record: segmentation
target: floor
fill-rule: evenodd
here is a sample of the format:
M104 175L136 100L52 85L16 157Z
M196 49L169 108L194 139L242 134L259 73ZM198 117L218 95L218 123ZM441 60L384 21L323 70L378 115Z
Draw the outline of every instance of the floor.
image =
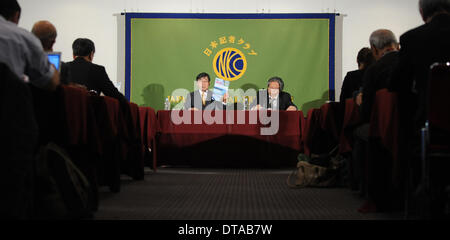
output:
M125 176L122 177L121 193L110 193L107 187L101 187L100 192L100 206L95 215L95 219L110 220L123 220L127 219L136 220L384 220L401 219L402 214L393 214L375 213L361 214L357 210L363 203L363 199L359 197L357 193L345 188L313 188L293 189L288 186L286 180L292 169L205 169L183 168L159 168L156 173L146 168L145 180L141 181L135 181Z

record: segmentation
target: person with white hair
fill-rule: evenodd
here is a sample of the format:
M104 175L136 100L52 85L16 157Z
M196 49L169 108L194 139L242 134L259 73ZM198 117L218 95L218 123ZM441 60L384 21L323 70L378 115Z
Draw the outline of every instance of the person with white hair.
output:
M369 123L373 103L376 91L389 86L389 81L391 74L397 63L399 46L397 39L392 31L385 29L380 29L373 32L370 36L369 41L372 53L376 61L371 67L369 67L363 77L362 90L357 99L357 104L361 106L361 110L362 118L365 123Z
M365 195L367 199L366 203L358 210L364 213L368 212L381 211L383 212L396 210L400 207L392 194L395 190L391 188L387 184L386 177L388 169L380 167L381 162L368 162L366 159L368 149L370 121L372 112L373 105L377 91L388 87L390 77L398 61L398 56L399 44L393 32L386 29L380 29L373 32L370 36L369 41L372 52L376 62L368 68L364 74L363 80L362 89L357 98L357 104L360 105L361 122L354 132L355 139L354 140L353 155L355 166L356 180L360 183L361 189L361 195Z
M290 94L284 91L284 84L283 80L279 77L274 76L270 78L267 82L267 90L261 90L258 92L256 101L253 101L250 108L253 110L262 109L282 110L289 111L297 111L297 106L293 103L292 98Z

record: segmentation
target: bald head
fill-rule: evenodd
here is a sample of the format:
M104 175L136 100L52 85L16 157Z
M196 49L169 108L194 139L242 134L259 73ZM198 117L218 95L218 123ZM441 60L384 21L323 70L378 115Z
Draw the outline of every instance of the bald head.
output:
M48 52L53 51L53 45L55 42L57 36L57 32L56 29L53 24L48 21L43 20L45 21L39 21L35 23L32 29L32 33L40 40L44 49L44 51Z

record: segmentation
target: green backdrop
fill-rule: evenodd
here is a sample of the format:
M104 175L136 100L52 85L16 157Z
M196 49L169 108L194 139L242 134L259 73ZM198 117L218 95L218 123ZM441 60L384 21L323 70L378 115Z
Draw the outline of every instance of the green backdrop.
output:
M280 76L285 82L285 90L291 94L296 105L305 112L311 108L321 106L329 97L330 86L334 85L334 68L330 68L334 61L334 54L330 54L334 48L334 31L329 31L332 23L329 15L301 15L295 18L280 14L283 18L278 16L263 15L264 18L257 18L260 14L249 14L255 18L241 19L239 14L213 14L213 18L203 14L166 15L144 14L128 14L127 19L127 37L126 94L129 99L141 106L149 106L159 110L164 108L164 101L176 89L194 90L195 77L202 71L211 74L211 90L216 76L213 66L214 57L223 48L233 48L242 52L247 62L247 68L241 78L230 82L230 89L259 89L267 87L267 80L273 76ZM170 98L173 107L180 101L184 100L180 97L174 96ZM193 18L184 17L193 15ZM227 16L239 16L235 18Z

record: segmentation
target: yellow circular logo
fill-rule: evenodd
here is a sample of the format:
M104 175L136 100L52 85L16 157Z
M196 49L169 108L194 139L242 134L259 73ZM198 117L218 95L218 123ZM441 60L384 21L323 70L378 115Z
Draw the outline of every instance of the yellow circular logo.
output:
M214 71L218 77L224 80L229 81L233 81L238 79L242 77L245 72L247 67L247 63L246 59L244 55L240 50L233 48L224 48L217 53L214 58L213 63L212 62Z

